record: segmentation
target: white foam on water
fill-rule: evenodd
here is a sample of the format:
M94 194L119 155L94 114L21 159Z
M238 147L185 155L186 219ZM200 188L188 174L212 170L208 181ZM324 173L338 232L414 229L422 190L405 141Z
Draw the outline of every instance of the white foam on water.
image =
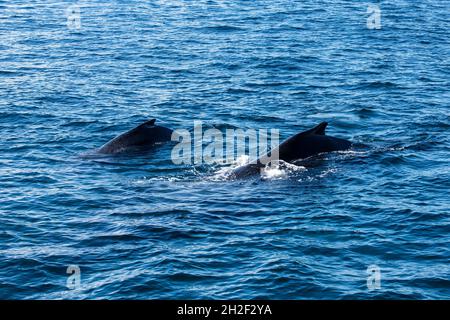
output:
M247 155L241 155L236 159L228 166L222 167L217 170L213 175L210 179L214 181L219 181L228 180L230 174L237 168L245 165L249 163L250 159L251 158Z
M261 175L262 179L267 180L285 179L294 173L302 172L307 170L306 167L293 164L281 160L271 164L266 165L266 167L261 170Z

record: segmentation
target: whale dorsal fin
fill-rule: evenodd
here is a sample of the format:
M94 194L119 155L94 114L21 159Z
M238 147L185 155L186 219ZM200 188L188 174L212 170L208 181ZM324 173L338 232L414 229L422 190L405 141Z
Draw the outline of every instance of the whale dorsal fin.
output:
M150 125L151 126L155 124L156 119L151 119L142 124L145 125Z
M153 126L155 123L156 119L151 119L139 125L133 129L130 130L132 131L136 131L144 128L148 126Z
M313 127L314 134L321 135L325 135L325 130L328 124L327 122L323 122L321 123L314 128Z
M321 123L315 127L311 129L304 132L302 133L305 134L312 134L321 135L325 135L325 130L328 124L327 122L323 122Z

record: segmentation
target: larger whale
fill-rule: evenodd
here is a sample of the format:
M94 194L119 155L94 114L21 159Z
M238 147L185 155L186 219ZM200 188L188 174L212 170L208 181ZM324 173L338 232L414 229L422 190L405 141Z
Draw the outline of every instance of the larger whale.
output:
M349 141L344 139L328 136L325 134L325 130L328 124L327 122L323 122L311 129L294 135L285 140L278 146L262 157L246 165L237 168L232 171L229 178L244 178L258 173L268 164L275 161L280 160L291 163L297 160L305 159L309 157L323 153L335 151L340 151L349 149L353 144Z
M160 143L171 141L171 137L173 130L162 126L155 125L156 119L151 119L124 133L119 135L103 145L97 151L98 153L107 154L116 154L131 151L145 151Z

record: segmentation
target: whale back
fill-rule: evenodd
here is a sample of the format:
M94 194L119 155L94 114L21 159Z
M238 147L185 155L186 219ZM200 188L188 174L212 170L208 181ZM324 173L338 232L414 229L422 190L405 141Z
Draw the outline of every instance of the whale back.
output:
M278 151L279 159L283 160L288 162L307 158L314 155L322 153L349 149L352 143L346 140L325 135L325 130L328 124L327 122L323 122L311 129L292 136L280 144Z
M345 150L349 149L351 146L351 142L343 139L327 136L325 132L328 122L323 122L315 127L306 131L297 134L290 137L284 141L277 147L272 150L267 154L256 160L248 164L234 169L229 178L243 178L255 174L268 163L274 160L282 160L288 162L292 162L298 160L307 158L321 153L334 151Z
M133 149L140 149L149 147L161 142L171 141L172 130L162 126L155 125L156 119L151 119L116 137L108 142L98 149L98 152L110 154L124 152Z

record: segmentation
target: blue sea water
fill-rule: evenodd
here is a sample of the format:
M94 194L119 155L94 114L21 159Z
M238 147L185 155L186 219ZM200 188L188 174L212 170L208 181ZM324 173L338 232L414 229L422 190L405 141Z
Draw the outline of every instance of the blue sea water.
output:
M407 1L373 1L380 9L380 29L368 29L368 1L222 0L72 1L7 1L0 1L0 299L163 299L201 298L224 299L446 299L450 298L450 218L449 183L450 73L449 2L443 0ZM354 151L328 154L304 170L286 170L275 177L228 181L216 177L221 167L209 165L173 165L168 145L146 155L93 158L80 156L150 117L171 128L192 128L195 119L212 128L277 128L283 138L328 120L328 133L366 146ZM80 286L74 290L67 287L68 265L80 267ZM368 266L379 266L380 288L368 287ZM76 3L80 10L79 21L66 10Z

